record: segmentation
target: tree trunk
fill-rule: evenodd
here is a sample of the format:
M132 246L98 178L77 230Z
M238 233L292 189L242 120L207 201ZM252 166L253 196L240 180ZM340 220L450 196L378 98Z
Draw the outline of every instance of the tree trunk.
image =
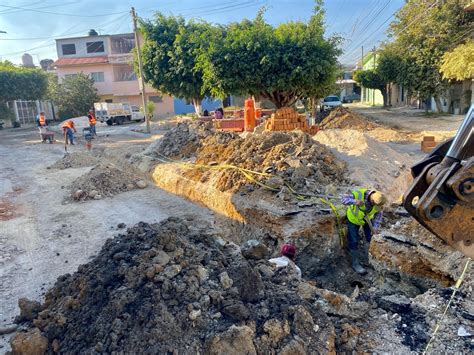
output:
M436 105L436 106L438 113L443 113L443 107L441 102L441 98L437 95L435 95L434 98Z
M387 91L386 87L381 87L380 90L383 97L383 106L386 107L387 107L388 100L387 99Z
M197 97L198 98L193 98L192 101L195 109L195 113L199 116L201 115L202 109L201 105L202 99Z
M391 107L392 107L392 84L390 83L387 84L388 98L388 106Z

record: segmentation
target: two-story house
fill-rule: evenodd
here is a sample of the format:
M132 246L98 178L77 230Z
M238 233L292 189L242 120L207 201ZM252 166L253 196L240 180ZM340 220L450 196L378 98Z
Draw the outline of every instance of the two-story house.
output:
M135 41L133 33L112 35L92 35L81 37L56 39L56 43L58 59L54 64L59 78L76 75L81 72L87 74L93 79L102 101L109 102L127 102L133 105L142 106L142 100L138 81L132 65L133 57L131 52L135 45ZM174 114L173 98L168 95L163 95L146 84L145 92L146 100L155 103L154 117L165 117Z

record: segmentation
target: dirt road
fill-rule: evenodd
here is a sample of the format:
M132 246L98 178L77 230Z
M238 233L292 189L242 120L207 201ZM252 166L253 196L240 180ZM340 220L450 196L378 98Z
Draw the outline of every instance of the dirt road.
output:
M63 146L59 143L52 145L38 143L36 130L32 128L27 130L8 130L0 132L0 207L5 208L0 216L0 300L0 327L10 323L18 313L17 300L21 297L39 300L46 289L50 288L58 276L75 271L79 265L88 261L90 257L98 252L106 239L118 233L117 225L122 222L130 226L140 221L157 222L171 216L190 214L212 221L213 215L210 211L154 187L125 192L114 197L81 203L65 203L64 199L68 192L67 186L77 177L87 172L91 168L72 168L64 170L46 169L52 164L64 156ZM130 127L111 127L106 131L113 139L99 137L96 147L112 151L115 143L120 142L122 152L137 150L148 144L147 137L139 134L123 134L130 131ZM70 151L84 151L84 146L75 145ZM6 349L1 346L6 346L4 338L0 343L0 352Z
M379 107L366 107L354 104L355 105L346 105L352 110L362 114L367 117L377 121L382 124L405 132L417 132L430 131L434 132L441 131L456 131L465 116L459 115L445 115L427 116L420 110L402 108L402 109L392 108L389 110Z

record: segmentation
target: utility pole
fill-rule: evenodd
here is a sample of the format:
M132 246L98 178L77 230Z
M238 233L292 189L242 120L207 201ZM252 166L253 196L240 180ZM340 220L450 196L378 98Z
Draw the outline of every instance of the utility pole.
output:
M375 71L376 67L376 48L374 45L373 52L373 68ZM373 106L375 106L375 89L373 89L373 96L372 94L373 98Z
M136 13L134 8L132 6L131 11L133 22L133 26L136 45L137 51L137 56L139 67L139 85L142 97L143 111L145 116L146 126L146 132L150 134L150 119L148 114L146 105L145 88L145 84L143 74L143 65L141 56L141 52L138 32L137 29L137 22Z
M364 48L362 44L361 49L361 70L365 69L364 68ZM364 102L365 97L364 93L364 89L362 83L361 84L361 103Z

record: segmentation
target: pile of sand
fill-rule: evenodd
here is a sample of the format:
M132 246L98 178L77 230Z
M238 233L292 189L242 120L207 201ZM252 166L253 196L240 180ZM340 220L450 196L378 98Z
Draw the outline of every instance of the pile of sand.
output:
M319 133L312 138L330 148L332 152L340 159L346 162L349 172L348 176L354 184L358 186L375 188L385 192L388 196L389 202L400 202L401 196L411 183L411 177L410 168L417 159L409 155L400 153L391 148L388 144L379 141L371 137L369 133L365 133L354 129L333 129L317 132Z
M378 127L378 125L369 121L363 116L348 109L344 107L340 106L332 110L328 116L323 119L319 125L320 129L349 129L366 130L370 130L374 129Z
M86 152L74 152L72 153L66 154L60 159L52 165L47 168L50 169L57 169L62 170L70 168L78 168L94 166L100 163L101 159L98 153Z
M146 182L130 173L120 169L110 164L100 164L92 168L88 173L87 173L74 180L70 187L70 197L74 200L100 199L104 197L111 197L121 192L132 190L138 188L144 188L147 186Z

